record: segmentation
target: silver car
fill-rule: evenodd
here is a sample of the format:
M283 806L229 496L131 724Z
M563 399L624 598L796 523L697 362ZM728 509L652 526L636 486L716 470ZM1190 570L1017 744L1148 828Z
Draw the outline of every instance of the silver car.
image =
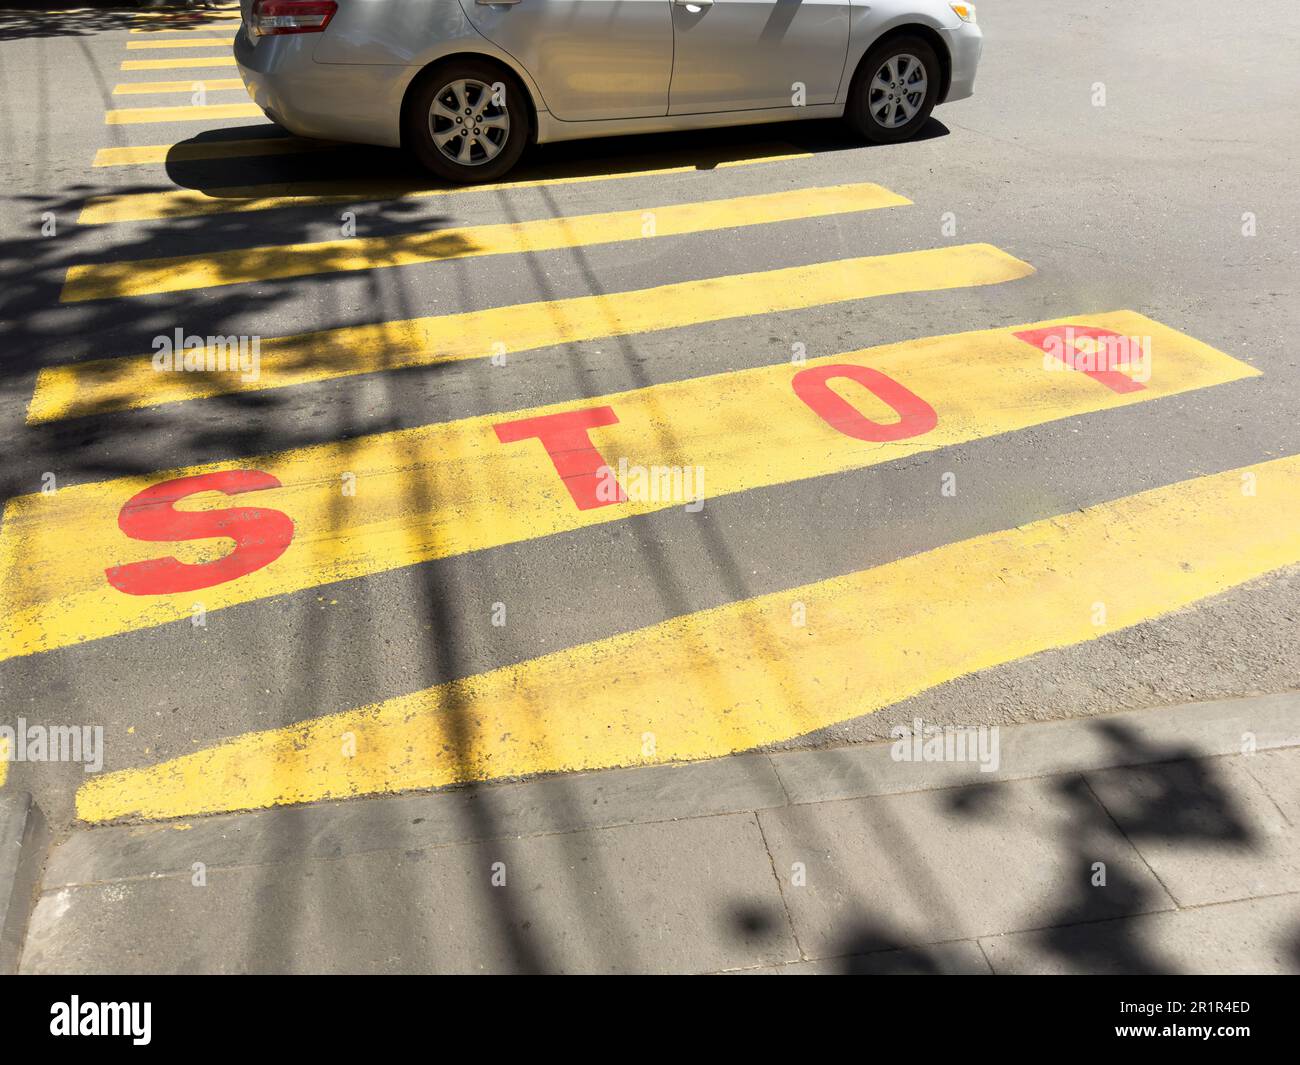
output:
M898 142L916 134L936 104L971 96L982 43L973 4L928 0L241 0L243 22L233 44L237 64L252 98L274 122L302 136L407 148L438 176L461 183L497 179L515 164L528 144L604 136L844 116L868 142Z

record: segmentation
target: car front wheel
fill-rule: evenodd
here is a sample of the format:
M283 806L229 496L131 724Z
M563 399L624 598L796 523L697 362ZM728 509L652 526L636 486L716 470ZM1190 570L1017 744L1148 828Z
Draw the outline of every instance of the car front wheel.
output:
M510 170L520 158L529 138L531 117L518 80L490 63L467 60L447 64L426 80L416 94L407 113L407 142L421 163L438 176L457 183L472 183L495 180Z
M871 50L860 66L850 91L847 117L862 137L871 143L895 143L907 140L916 134L928 119L937 101L940 86L941 68L935 50L920 37L896 37Z

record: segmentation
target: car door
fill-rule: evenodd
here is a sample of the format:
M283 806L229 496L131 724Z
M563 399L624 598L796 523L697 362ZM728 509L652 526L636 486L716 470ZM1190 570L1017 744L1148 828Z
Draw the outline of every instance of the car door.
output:
M675 51L670 92L670 115L767 108L795 108L801 102L809 105L833 103L846 60L849 36L850 0L671 0Z
M546 108L559 120L574 121L662 116L667 113L673 49L672 0L521 0L487 3L477 0L460 0L467 16L482 35L516 59L537 84Z

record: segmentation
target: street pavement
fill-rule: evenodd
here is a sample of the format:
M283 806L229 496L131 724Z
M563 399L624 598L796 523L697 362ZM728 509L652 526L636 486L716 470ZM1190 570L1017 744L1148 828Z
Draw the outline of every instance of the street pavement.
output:
M863 744L902 724L1001 726L1295 690L1299 685L1300 442L1296 351L1297 29L1280 2L1238 11L1165 2L1063 6L993 0L979 6L987 44L974 99L939 108L922 138L905 146L861 147L835 122L544 146L491 189L438 189L397 152L286 139L249 105L228 58L233 22L221 12L190 28L126 12L0 13L0 312L4 372L0 379L0 725L103 727L102 762L0 761L0 789L30 792L61 839L79 823L186 824L206 816L561 774ZM153 354L176 335L257 339L258 373L157 370ZM1131 358L1109 373L1088 368L1093 336L1133 340ZM636 477L654 466L679 475L666 497ZM746 849L762 816L717 832ZM771 962L823 956L783 945Z
M1292 693L998 728L987 773L978 762L902 760L891 743L738 755L719 760L538 778L534 781L76 832L54 849L31 923L21 970L30 973L530 973L986 974L993 973L1283 973L1300 971L1300 815L1294 782L1300 763L1299 698Z

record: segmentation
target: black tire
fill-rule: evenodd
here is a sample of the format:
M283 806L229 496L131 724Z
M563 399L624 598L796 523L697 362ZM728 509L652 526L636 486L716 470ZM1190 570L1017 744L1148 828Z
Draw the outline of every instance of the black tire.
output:
M933 47L921 37L900 36L892 38L870 50L859 66L850 89L846 117L859 134L870 143L898 143L912 138L927 122L937 101L943 70ZM901 57L911 57L923 66L926 82L924 94L907 94L906 103L890 100L890 92L897 93L901 85L893 88L873 84L876 75L891 59L899 61L894 68L895 73L902 71L907 82L914 82L913 68L910 62L904 69ZM896 126L885 123L908 106L919 104L919 108L911 117Z
M488 60L458 59L442 65L423 81L410 100L405 117L405 142L423 166L446 181L467 184L496 180L506 174L520 158L531 136L532 119L525 91L513 74ZM435 102L441 102L443 110L454 110L461 126L479 116L495 121L505 114L509 128L503 131L486 126L466 127L466 133L456 136L449 116L434 113ZM467 83L460 86L461 107L453 107L456 83ZM450 156L461 157L467 140L470 163ZM439 147L438 138L449 132L453 136L443 143L447 150ZM496 149L489 157L488 146ZM484 95L480 86L488 89Z

